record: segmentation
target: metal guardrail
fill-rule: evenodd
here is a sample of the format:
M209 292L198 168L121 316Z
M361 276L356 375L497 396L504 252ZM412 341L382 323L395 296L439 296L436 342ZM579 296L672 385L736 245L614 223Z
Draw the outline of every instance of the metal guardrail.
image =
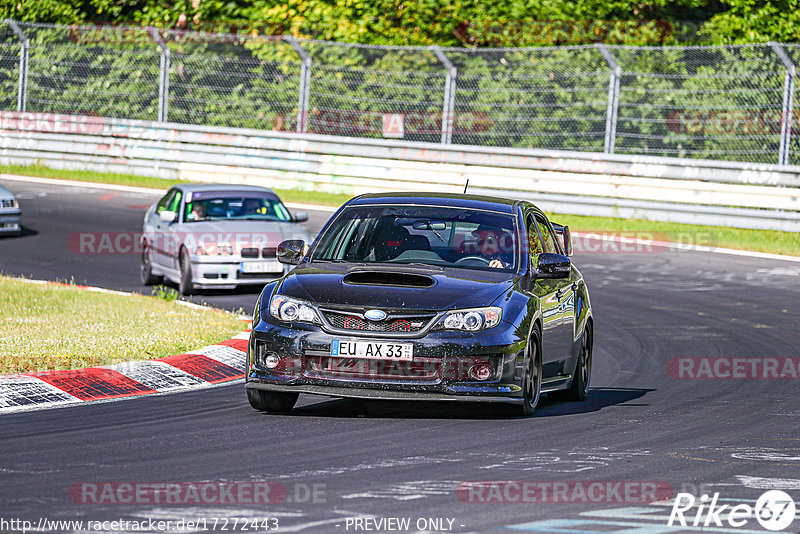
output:
M328 42L248 33L219 34L140 26L108 25L59 25L5 20L0 23L0 109L37 112L92 113L110 117L378 139L399 137L410 141L449 144L531 148L800 165L800 110L797 101L796 65L800 64L800 43L714 46L638 46L592 45L518 48L477 48L422 46L383 46Z
M379 191L462 191L468 178L470 192L531 199L544 209L554 212L800 232L800 166L756 164L542 150L464 146L351 138L79 116L12 112L0 112L0 163L118 172L185 180L259 184L280 188L310 189L351 194Z

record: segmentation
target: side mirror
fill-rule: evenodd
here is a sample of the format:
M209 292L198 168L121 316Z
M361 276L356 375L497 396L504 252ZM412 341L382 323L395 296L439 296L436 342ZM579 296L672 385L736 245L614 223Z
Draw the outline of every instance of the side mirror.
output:
M308 213L305 211L299 211L294 214L293 221L296 222L304 222L308 220Z
M539 271L538 278L565 278L569 277L571 270L571 263L568 257L564 255L552 253L542 253L538 255L537 270Z
M299 239L293 239L281 242L277 247L276 254L278 261L285 264L294 265L298 265L301 261L307 249L303 240Z
M174 223L177 219L177 213L173 211L163 210L159 216L161 221L165 223Z

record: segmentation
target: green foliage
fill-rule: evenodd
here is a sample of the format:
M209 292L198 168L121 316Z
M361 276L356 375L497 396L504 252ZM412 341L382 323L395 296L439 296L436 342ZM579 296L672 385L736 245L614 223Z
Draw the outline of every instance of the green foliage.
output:
M159 285L154 287L151 293L154 297L162 299L168 302L171 302L177 300L179 293L173 288L168 287L163 285Z

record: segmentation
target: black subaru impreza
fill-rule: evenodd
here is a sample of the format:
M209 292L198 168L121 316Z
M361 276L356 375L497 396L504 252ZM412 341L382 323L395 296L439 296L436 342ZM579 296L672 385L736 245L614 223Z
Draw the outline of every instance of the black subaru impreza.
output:
M283 241L277 250L279 261L297 266L281 279L267 285L257 300L248 350L245 388L252 408L272 412L289 412L301 393L370 399L492 401L518 404L524 416L534 412L541 393L556 392L570 400L586 399L592 367L593 320L588 291L580 272L572 264L569 228L550 223L544 214L530 202L472 195L416 193L365 194L348 201L330 219L310 247L300 240Z

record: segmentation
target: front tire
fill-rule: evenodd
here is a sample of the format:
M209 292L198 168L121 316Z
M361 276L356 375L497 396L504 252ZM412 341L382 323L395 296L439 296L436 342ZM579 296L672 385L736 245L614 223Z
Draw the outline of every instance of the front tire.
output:
M289 413L297 402L299 393L272 392L248 388L247 393L249 404L256 410L274 413Z
M180 269L181 275L179 285L179 291L182 296L191 295L195 289L192 280L192 276L190 258L184 249L180 255Z
M521 410L521 414L527 417L534 413L541 394L541 389L543 368L540 349L537 337L533 337L529 342L529 348L525 363L525 370L523 376L523 396Z

